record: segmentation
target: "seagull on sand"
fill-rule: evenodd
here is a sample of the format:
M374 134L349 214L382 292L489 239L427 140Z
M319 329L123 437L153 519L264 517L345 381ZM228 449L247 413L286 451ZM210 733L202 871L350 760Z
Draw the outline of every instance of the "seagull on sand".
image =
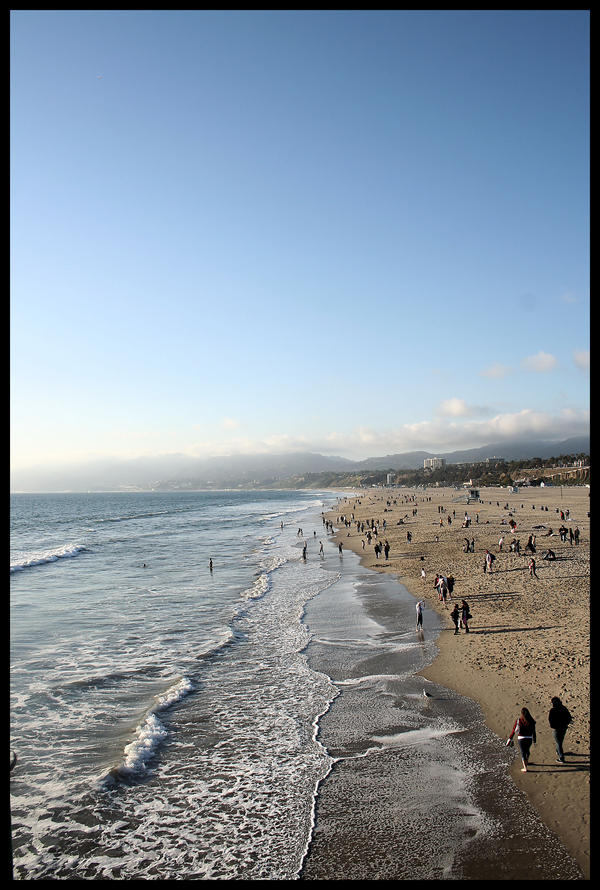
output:
M429 698L432 697L430 693L428 693L424 688L423 690L423 695L425 698Z

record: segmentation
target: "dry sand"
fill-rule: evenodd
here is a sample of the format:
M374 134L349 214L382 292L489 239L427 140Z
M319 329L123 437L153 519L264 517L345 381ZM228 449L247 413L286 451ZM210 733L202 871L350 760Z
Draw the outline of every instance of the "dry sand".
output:
M529 771L523 774L517 752L510 771L517 786L524 791L546 825L558 836L589 879L590 641L590 548L589 491L588 487L520 488L517 495L504 488L481 488L479 501L466 503L465 494L452 488L431 488L424 491L397 488L364 490L340 503L329 516L338 530L336 539L361 556L363 564L377 571L393 573L411 593L447 617L448 628L438 638L439 656L423 673L429 679L480 703L487 725L498 737L498 744L504 743L522 706L527 706L537 721L537 744L533 746ZM552 696L559 696L574 716L564 742L566 765L558 764L548 717ZM455 635L449 614L454 601L468 600L472 617L470 634ZM456 584L447 609L439 600L433 585L437 573L454 576ZM528 574L529 555L522 552L531 533L536 534L536 579ZM561 542L557 529L562 525L581 530L580 545ZM366 519L379 520L379 536L367 542ZM486 547L497 556L491 574L482 571ZM387 540L391 547L388 558L375 556L374 543ZM464 537L475 538L475 552L463 553ZM512 537L520 539L521 556L508 551ZM543 561L542 557L548 546L556 553L556 562ZM507 524L511 513L518 526L515 535ZM341 515L348 519L355 514L350 528L339 521ZM561 523L559 510L568 511L571 519ZM462 528L466 511L472 519L470 528ZM357 531L356 521L365 521L365 532ZM500 535L505 537L501 553L498 544ZM422 566L426 571L426 582L421 579Z

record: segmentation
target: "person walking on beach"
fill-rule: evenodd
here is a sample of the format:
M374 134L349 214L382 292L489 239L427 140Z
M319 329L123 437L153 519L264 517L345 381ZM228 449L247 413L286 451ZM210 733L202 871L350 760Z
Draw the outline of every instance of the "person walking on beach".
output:
M424 601L418 601L416 605L416 630L422 630L423 624L423 617Z
M343 545L341 541L340 541L338 545L338 549L340 556L343 555Z
M520 714L516 720L507 741L507 747L511 742L516 731L523 765L521 772L526 772L530 756L530 751L532 743L536 743L536 722L526 707L523 707Z
M320 543L320 548L319 553L321 557L324 557L324 550L323 545L321 540Z
M470 632L468 625L468 621L472 618L469 606L466 600L463 599L461 603L461 621L466 633Z
M421 570L421 577L424 583L426 580L426 571L424 567L422 567Z
M537 579L538 577L536 573L536 565L535 560L532 556L531 558L528 566L529 570L529 575L530 577L534 577Z
M458 603L455 603L454 607L450 614L450 616L454 624L455 628L454 634L457 635L460 633L458 628L460 617L460 613Z
M552 706L548 715L549 724L552 730L555 743L557 758L557 762L561 763L565 763L565 758L562 745L567 728L572 721L572 717L568 709L562 703L560 697L553 697L551 700Z

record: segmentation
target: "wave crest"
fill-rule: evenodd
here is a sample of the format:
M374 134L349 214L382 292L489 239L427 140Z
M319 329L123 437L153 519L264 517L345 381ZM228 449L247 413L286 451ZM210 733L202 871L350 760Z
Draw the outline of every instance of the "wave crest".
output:
M11 564L10 569L11 574L29 568L54 562L60 559L75 557L82 553L88 552L88 548L82 545L65 545L57 549L38 552Z
M159 697L157 703L147 715L145 720L136 728L136 735L132 742L125 746L123 763L111 769L98 780L98 786L103 787L125 780L132 780L144 773L148 762L154 755L157 749L169 733L158 717L157 712L163 711L175 703L186 697L195 688L189 679L185 677Z

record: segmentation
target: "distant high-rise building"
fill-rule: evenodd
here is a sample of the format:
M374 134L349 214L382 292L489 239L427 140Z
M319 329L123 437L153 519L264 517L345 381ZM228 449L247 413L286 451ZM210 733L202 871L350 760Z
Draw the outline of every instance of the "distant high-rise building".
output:
M424 469L430 469L434 470L443 468L446 464L446 460L438 457L430 458L424 460Z

